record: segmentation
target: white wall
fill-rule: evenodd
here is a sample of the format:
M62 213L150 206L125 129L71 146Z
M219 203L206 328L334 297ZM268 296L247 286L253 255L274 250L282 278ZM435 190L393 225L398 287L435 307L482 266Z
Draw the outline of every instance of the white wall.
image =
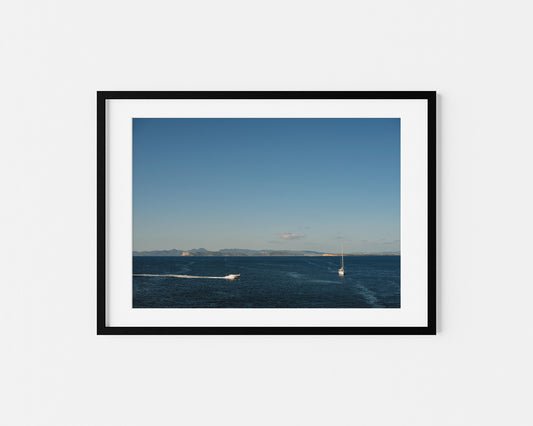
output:
M0 211L0 259L2 267L0 302L0 423L11 426L276 424L445 425L532 425L531 409L532 309L533 304L531 198L532 115L531 5L525 1L285 1L101 1L85 2L33 0L0 4L0 176L2 200ZM96 199L95 90L151 90L437 90L439 94L439 240L439 332L438 336L266 337L95 336L95 203Z

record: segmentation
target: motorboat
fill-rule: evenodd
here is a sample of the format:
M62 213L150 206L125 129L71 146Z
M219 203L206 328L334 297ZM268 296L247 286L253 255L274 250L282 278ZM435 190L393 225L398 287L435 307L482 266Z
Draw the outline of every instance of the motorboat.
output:
M226 279L233 280L239 277L241 275L239 274L229 274L224 277Z

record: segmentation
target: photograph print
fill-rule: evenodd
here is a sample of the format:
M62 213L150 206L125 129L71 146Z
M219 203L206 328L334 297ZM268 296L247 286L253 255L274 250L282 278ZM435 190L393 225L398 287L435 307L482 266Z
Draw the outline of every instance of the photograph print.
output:
M436 334L436 92L163 92L98 92L98 224L97 334Z
M401 307L400 250L400 190L401 122L399 118L133 118L133 248L132 305L134 309L153 308L329 308L387 309Z

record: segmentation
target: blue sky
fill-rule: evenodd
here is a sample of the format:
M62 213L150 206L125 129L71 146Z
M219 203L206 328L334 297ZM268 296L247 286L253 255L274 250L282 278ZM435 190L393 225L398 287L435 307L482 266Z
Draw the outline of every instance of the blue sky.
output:
M226 248L311 250L338 253L342 241L347 253L400 251L400 118L261 118L257 119L239 118L134 118L133 123L133 249L138 250L205 248L211 250Z

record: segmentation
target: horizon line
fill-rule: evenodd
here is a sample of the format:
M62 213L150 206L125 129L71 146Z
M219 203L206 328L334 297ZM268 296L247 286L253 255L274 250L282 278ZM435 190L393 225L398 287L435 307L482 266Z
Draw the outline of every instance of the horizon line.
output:
M185 250L173 248L171 249L160 249L138 250L132 250L133 253L138 253L145 252L143 253L156 252L170 252L175 251L177 252L188 253L186 256L193 252L203 251L213 253L224 251L229 251L233 250L237 251L260 252L300 252L315 253L320 255L341 256L341 253L326 251L303 249L254 249L232 248L226 248L215 250L209 250L202 247ZM344 253L344 255L366 255L373 254L400 255L401 251L378 251L374 252L362 251L354 252Z

